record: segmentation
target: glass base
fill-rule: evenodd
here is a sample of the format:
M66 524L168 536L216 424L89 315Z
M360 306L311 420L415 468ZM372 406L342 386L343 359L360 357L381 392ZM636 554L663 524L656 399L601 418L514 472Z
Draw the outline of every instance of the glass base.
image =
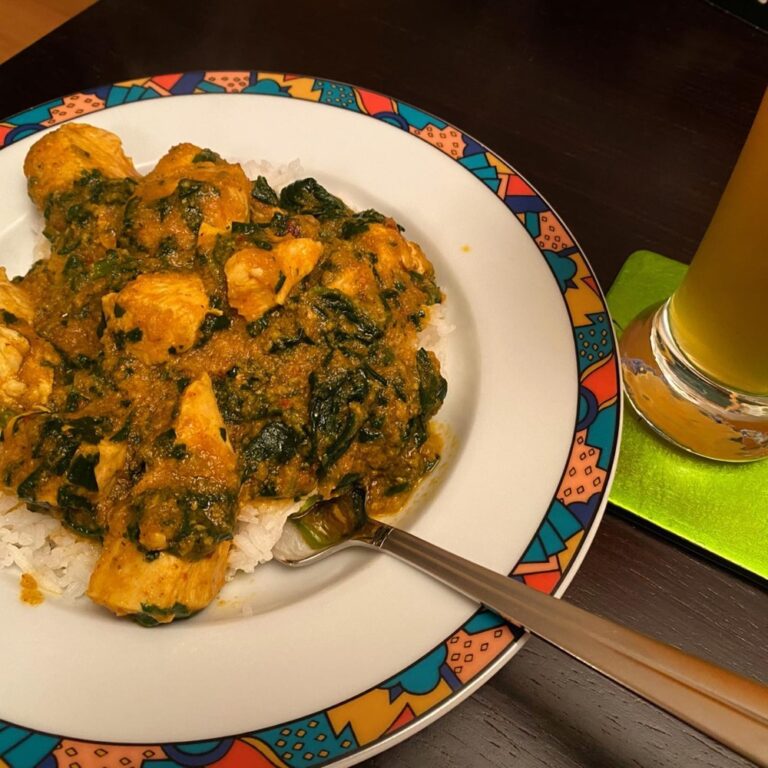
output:
M688 361L677 345L670 331L667 303L650 308L634 319L624 332L620 341L622 374L626 394L638 414L659 434L685 450L710 459L735 462L751 461L768 457L768 398L738 392L710 379Z

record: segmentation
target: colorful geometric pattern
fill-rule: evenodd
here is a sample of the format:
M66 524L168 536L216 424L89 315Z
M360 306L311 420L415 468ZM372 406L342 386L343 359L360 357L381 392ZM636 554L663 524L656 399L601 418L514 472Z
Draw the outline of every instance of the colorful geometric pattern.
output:
M128 102L177 95L216 93L245 93L306 100L365 114L414 135L459 163L500 198L525 227L547 261L560 288L572 322L579 375L579 404L571 453L555 496L532 542L511 576L549 594L559 586L595 521L606 491L606 479L616 455L620 410L618 369L614 338L602 295L590 268L565 226L532 187L501 159L462 131L412 106L374 92L331 81L292 75L250 71L216 72L198 71L145 78L94 88L40 105L0 122L0 148L60 122ZM395 677L336 706L275 727L205 742L140 746L90 743L37 732L0 721L0 768L170 768L180 766L315 768L362 750L421 718L456 695L503 654L510 652L523 632L483 608L441 644Z

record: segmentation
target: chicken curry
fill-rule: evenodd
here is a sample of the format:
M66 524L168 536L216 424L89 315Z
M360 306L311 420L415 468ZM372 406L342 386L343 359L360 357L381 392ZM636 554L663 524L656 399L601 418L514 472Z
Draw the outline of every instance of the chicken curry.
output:
M104 546L88 587L89 597L119 615L131 615L148 626L188 616L208 605L222 587L238 508L262 499L307 499L298 523L311 545L328 532L317 520L326 513L385 515L398 510L418 483L439 461L440 440L429 423L447 394L436 355L419 347L418 333L429 320L429 307L442 300L431 263L395 222L373 210L355 212L310 177L275 192L262 176L252 182L241 168L208 149L184 143L172 148L146 176L137 173L115 134L83 124L68 124L44 136L29 150L24 167L31 199L43 214L51 257L36 262L25 276L11 280L0 269L0 482L34 509L52 512L76 533L101 540Z

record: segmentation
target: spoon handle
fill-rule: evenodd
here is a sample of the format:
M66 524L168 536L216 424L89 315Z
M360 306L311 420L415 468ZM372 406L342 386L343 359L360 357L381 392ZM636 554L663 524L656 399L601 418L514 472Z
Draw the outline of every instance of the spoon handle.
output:
M635 693L761 766L768 766L768 687L560 600L536 591L515 580L478 565L398 529L373 521L358 541L392 555L427 573L468 597L479 602Z

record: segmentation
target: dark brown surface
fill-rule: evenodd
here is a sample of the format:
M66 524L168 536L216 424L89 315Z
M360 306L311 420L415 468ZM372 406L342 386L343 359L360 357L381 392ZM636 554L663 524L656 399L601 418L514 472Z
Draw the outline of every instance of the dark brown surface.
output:
M700 0L628 2L457 2L382 2L371 8L350 0L325 3L301 0L286 4L145 0L104 0L0 68L0 114L10 114L38 102L88 86L151 74L189 69L259 69L305 73L357 83L412 102L453 122L502 154L542 190L576 234L603 284L609 285L629 252L644 246L687 261L704 230L768 79L768 36ZM744 761L535 640L482 690L429 728L366 764L380 768L543 766L621 768L625 766L738 766ZM570 600L746 674L768 680L768 598L764 590L609 514L567 596Z

